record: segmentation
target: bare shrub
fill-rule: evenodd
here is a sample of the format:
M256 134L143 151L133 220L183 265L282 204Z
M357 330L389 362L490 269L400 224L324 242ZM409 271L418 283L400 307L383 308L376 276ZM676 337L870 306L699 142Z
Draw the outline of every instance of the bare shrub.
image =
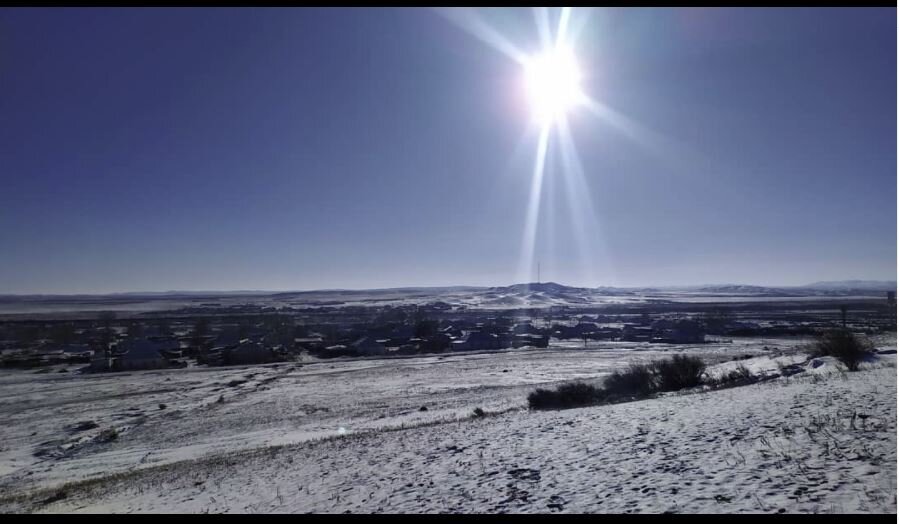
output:
M639 364L631 363L627 369L613 372L605 381L605 388L608 393L615 395L648 395L656 389L656 380L653 364Z
M657 386L660 391L674 391L687 388L695 387L700 385L702 375L705 370L705 364L700 358L686 355L674 355L671 359L655 362L652 367L657 377Z
M711 386L717 388L738 386L752 383L758 380L758 377L752 374L750 370L741 364L735 369L715 379L712 379L708 381Z
M814 356L831 356L836 358L845 365L849 371L857 371L862 360L873 351L872 345L867 341L844 329L839 329L822 333L813 347Z
M572 383L559 386L556 390L538 389L529 394L528 402L531 409L561 409L624 401L648 397L652 394L661 391L674 391L701 385L706 366L700 358L687 355L676 355L670 359L648 363L631 363L627 368L615 371L608 376L601 388L582 383ZM745 366L741 365L725 377L708 381L714 387L752 382L756 379Z
M83 421L78 423L73 426L71 430L74 432L79 432L97 428L99 426L96 422L89 420Z
M109 428L104 430L97 436L96 440L100 442L110 442L116 440L120 434L116 428Z
M729 381L739 381L737 382L748 381L754 377L750 370L743 365L740 365L734 370L727 374L726 377Z
M571 383L558 386L555 390L538 389L527 396L530 409L560 409L587 406L601 402L605 395L603 391L595 386L582 383Z

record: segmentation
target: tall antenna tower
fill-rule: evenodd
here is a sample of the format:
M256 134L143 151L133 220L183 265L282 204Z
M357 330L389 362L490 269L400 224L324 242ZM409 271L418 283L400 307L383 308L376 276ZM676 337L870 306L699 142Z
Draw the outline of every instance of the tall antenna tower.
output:
M540 264L538 261L537 282L539 285L540 283Z

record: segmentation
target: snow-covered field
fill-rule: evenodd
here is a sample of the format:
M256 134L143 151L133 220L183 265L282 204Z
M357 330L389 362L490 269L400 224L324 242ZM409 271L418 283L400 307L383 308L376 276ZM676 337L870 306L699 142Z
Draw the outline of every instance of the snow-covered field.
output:
M100 375L21 372L0 372L0 511L231 512L494 512L620 512L624 511L731 512L896 512L896 355L885 355L855 373L842 373L832 360L811 361L793 349L801 340L743 340L729 344L688 347L613 344L592 349L551 349L393 359L336 360L211 369L204 368ZM798 364L805 372L740 388L673 395L645 401L553 412L529 412L525 397L536 385L576 379L595 380L632 359L657 358L673 351L697 352L713 364L710 373L721 373L741 363L760 374L777 374L783 365ZM734 363L731 358L746 355L757 356ZM478 406L489 416L472 417Z

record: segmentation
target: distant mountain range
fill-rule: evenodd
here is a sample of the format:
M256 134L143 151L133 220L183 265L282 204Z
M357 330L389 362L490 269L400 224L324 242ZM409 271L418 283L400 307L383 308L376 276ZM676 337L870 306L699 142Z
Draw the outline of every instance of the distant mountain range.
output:
M475 286L409 287L351 290L347 289L334 289L299 291L190 291L132 292L90 295L86 294L68 295L37 294L29 295L0 295L0 300L11 302L20 300L39 301L94 299L104 298L121 300L186 298L267 297L279 300L323 298L362 299L369 301L390 300L400 298L416 298L473 295L496 305L514 305L533 302L588 303L591 297L657 294L723 295L765 297L829 296L875 296L897 289L896 281L846 280L817 282L801 286L784 286L776 287L736 284L702 285L690 286L628 287L603 286L592 288L568 286L554 282L526 283L491 287Z
M864 290L881 291L896 290L898 282L894 281L853 280L846 280L844 281L833 281L817 282L804 286L805 288L816 289L838 290L845 289Z
M875 292L895 291L897 287L896 281L845 280L847 281L836 281L818 282L801 286L793 286L771 287L747 285L734 285L700 286L688 289L699 292L741 295L748 294L775 296L799 296L811 294L844 295L868 294Z

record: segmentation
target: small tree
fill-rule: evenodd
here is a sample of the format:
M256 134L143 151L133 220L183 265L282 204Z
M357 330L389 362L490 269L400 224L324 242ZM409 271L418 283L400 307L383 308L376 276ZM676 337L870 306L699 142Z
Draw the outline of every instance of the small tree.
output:
M292 347L294 342L294 333L295 331L293 318L285 315L278 315L270 322L269 333L272 339L278 344L286 348Z
M163 336L169 335L172 333L171 326L167 319L163 318L159 318L155 323L155 327L158 333Z
M733 315L730 310L722 307L714 307L702 313L700 320L701 323L709 333L720 335L723 334L728 325L733 321Z
M28 347L32 345L42 338L43 333L41 327L36 325L29 325L27 324L18 326L15 330L15 338L18 344L22 347Z
M144 325L139 321L135 321L128 325L127 332L128 338L140 338L144 336L145 330Z
M416 322L414 329L414 335L418 338L426 338L431 337L437 333L438 329L438 321L422 318Z
M50 331L50 337L54 344L65 345L70 344L75 341L76 336L74 326L68 322L53 325Z
M339 343L340 339L340 334L338 329L335 324L322 324L317 326L317 330L322 334L325 346Z
M242 340L248 337L251 331L251 325L249 320L245 318L241 318L238 323L237 331L238 333L238 339Z
M108 356L110 346L115 338L115 334L112 328L112 322L116 317L115 313L107 311L100 313L99 318L100 329L99 338L99 345L105 356Z
M207 337L209 333L209 322L207 318L199 317L195 323L191 335L191 344L196 350L200 350L205 342L205 337Z

